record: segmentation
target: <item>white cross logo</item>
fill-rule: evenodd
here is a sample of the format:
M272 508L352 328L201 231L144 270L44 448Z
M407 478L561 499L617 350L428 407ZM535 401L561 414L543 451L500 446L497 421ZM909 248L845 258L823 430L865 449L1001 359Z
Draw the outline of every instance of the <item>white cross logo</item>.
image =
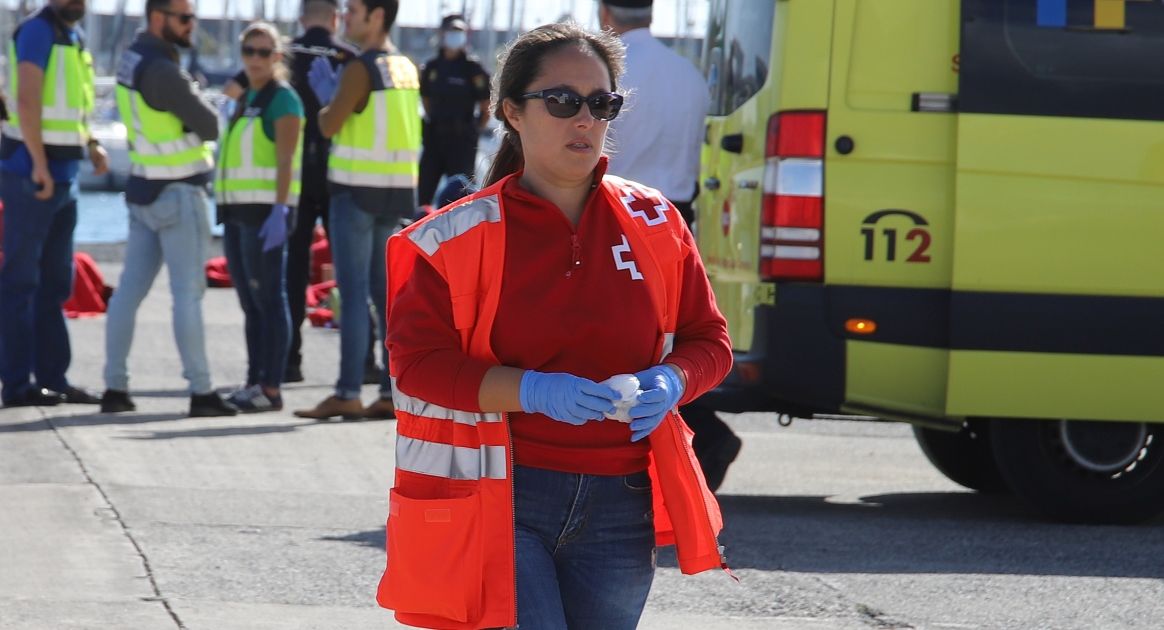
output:
M624 260L622 256L625 253L630 253L631 249L625 235L622 234L621 243L612 247L612 252L615 262L616 269L623 270L628 270L633 280L643 280L643 276L639 271L634 260Z

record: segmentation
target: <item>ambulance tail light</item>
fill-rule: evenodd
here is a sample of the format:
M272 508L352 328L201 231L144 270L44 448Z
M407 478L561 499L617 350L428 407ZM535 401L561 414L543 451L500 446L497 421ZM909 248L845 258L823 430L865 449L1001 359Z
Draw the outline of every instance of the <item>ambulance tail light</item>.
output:
M824 201L823 187L826 116L824 111L789 111L776 113L768 120L762 205L760 256L760 277L766 281L792 280L823 281L823 223Z

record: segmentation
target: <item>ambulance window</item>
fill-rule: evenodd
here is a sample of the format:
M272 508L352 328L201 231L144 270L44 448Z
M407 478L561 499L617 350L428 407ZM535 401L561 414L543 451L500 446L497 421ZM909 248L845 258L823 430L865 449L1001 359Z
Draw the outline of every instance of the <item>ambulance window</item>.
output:
M1120 119L1164 120L1164 3L1135 0L964 0L960 71L959 108L961 112Z
M775 2L758 2L754 0L712 0L709 12L709 23L705 49L704 66L711 100L710 115L726 115L737 109L760 90L767 78L771 48Z

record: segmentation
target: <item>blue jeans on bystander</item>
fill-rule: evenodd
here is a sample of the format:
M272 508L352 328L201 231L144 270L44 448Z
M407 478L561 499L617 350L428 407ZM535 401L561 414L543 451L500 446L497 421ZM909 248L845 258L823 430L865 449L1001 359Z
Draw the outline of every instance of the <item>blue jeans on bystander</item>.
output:
M106 325L106 358L104 377L107 390L128 391L129 379L127 360L133 339L137 310L150 289L163 263L167 266L172 300L172 325L174 337L191 394L208 394L212 388L206 349L201 305L206 286L205 266L210 240L207 193L203 187L182 183L174 183L166 186L153 203L144 205L129 203L129 231L123 268L117 287L109 304Z
M229 272L245 316L245 335L248 352L247 385L258 385L278 389L282 385L290 344L290 317L285 278L286 244L263 252L263 240L258 234L260 226L227 222L224 227L224 246Z
M398 229L401 217L411 215L414 192L410 189L400 189L401 208L407 208L407 214L394 208L374 214L360 209L349 191L335 191L331 197L329 235L341 305L340 320L341 351L340 372L335 391L336 397L347 400L359 398L370 339L368 302L370 298L376 313L377 333L381 341L385 338L386 318L386 292L387 286L385 248L388 237ZM385 369L381 371L380 394L383 399L391 396L391 387L387 368L388 360L384 344L379 343Z
M653 580L655 565L655 545L650 477L646 471L623 476L602 476L566 473L514 465L516 529L517 609L518 627L545 630L578 630L596 628L607 630L632 630L637 626Z
M62 306L71 294L73 279L73 235L77 217L77 188L75 182L56 182L53 195L46 201L35 199L36 188L29 178L0 170L0 197L4 202L3 261L0 272L0 398L6 403L20 398L35 385L60 392L70 387L65 375L71 362L71 347Z

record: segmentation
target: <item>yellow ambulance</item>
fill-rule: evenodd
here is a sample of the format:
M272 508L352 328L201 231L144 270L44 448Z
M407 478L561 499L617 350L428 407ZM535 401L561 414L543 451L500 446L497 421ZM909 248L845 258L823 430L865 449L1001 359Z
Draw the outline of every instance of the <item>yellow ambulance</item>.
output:
M929 460L953 481L981 491L1010 490L1056 519L1089 522L1139 522L1164 508L1164 2L1144 0L711 0L704 65L712 102L706 133L698 210L698 241L720 306L728 317L737 363L729 379L707 399L725 411L770 410L799 415L846 413L909 422Z

